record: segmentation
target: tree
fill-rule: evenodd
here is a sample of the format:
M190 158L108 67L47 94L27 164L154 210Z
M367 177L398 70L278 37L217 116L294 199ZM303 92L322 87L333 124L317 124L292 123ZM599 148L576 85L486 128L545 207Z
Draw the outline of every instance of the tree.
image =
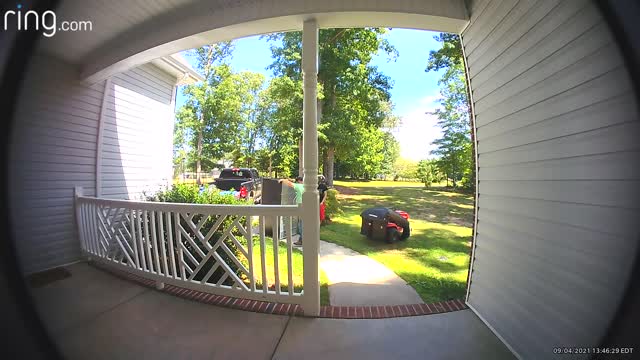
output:
M402 179L403 180L417 179L417 174L418 162L408 159L400 157L396 162L394 166L394 181Z
M433 183L438 181L438 172L437 167L434 161L426 160L422 160L418 162L416 174L419 180L425 184L425 187L429 188Z
M260 135L264 130L265 117L261 116L263 111L263 102L261 101L264 96L264 88L265 76L259 73L245 71L236 75L238 79L239 86L237 90L241 97L241 107L240 111L242 120L237 131L239 139L239 146L232 150L234 164L242 164L247 167L254 167L256 159L256 148L259 144Z
M319 34L319 51L320 63L318 78L321 95L318 99L319 147L323 158L322 169L329 185L333 182L333 169L336 158L352 163L363 156L363 146L354 146L372 138L372 130L380 127L387 115L383 104L390 100L389 90L392 86L389 78L380 73L375 66L370 65L373 55L382 50L392 58L397 55L397 51L382 37L386 30L374 28L362 29L322 29ZM272 53L275 60L269 68L273 70L276 76L288 78L295 82L302 82L301 65L302 35L299 31L267 35L268 40L280 43L271 47ZM290 126L295 126L295 120L291 119ZM299 136L298 145L302 145Z
M341 162L343 171L345 171L354 177L364 179L371 179L381 172L381 168L384 157L384 153L383 149L384 145L383 138L384 134L380 129L365 127L355 129L354 137L360 141L353 143L352 156L344 158Z
M436 51L431 51L426 71L445 69L443 76L439 81L441 88L441 94L440 107L431 113L438 118L438 124L442 129L442 137L432 143L438 147L431 153L438 156L436 166L447 175L447 180L452 179L453 187L457 186L459 180L464 179L463 183L467 186L474 186L475 181L467 177L475 177L474 163L473 135L471 129L470 104L460 41L458 35L444 33L434 37L443 43L442 48Z
M393 136L392 131L396 129L401 123L400 117L393 114L394 104L390 102L385 102L381 104L382 106L382 110L385 114L381 129L382 131L381 136L381 140L383 144L383 159L380 168L379 175L382 175L386 179L387 176L392 176L394 172L394 166L400 155L400 145L396 138Z
M263 144L261 148L268 149L262 151L262 160L269 169L269 172L273 171L279 176L290 177L294 173L290 170L298 164L298 141L302 135L302 104L303 100L302 81L286 76L281 76L272 79L263 94L261 101L261 111L259 115L263 124L261 140Z
M434 39L442 43L442 47L437 50L430 50L427 67L425 71L437 71L443 69L448 69L457 66L463 66L463 54L459 36L457 34L441 33L433 37Z
M435 113L439 119L438 123L442 129L443 136L432 143L438 147L431 152L439 157L436 161L438 168L447 175L447 180L452 179L454 189L457 185L457 181L461 178L469 159L464 158L469 155L467 150L470 148L470 139L467 135L468 131L464 129L460 129L460 121L452 116L450 112L439 109Z
M386 178L388 176L392 176L394 172L394 166L400 154L400 147L399 143L393 135L389 132L382 132L383 154L383 159L381 165L380 174Z
M233 48L232 43L222 43L205 46L194 50L199 69L204 75L205 79L202 83L186 86L183 91L188 101L177 111L176 134L176 141L182 142L182 149L189 149L179 160L184 161L185 156L195 168L197 173L197 181L200 185L203 168L212 167L222 159L229 156L240 162L250 165L255 157L255 144L260 130L259 99L264 80L262 75L248 72L236 73L226 61L230 56Z
M176 126L174 130L173 143L173 158L174 178L181 174L185 173L188 170L187 163L190 162L188 148L186 144L186 139L185 128L180 126Z
M198 84L186 86L183 91L188 100L177 112L176 120L176 134L179 134L177 140L182 142L182 148L185 149L187 144L192 150L188 156L182 156L189 158L195 162L198 184L201 183L202 162L205 158L205 133L215 120L212 113L212 95L214 84L221 81L228 72L218 68L225 65L218 65L230 56L234 45L230 42L223 43L207 45L195 50L191 53L196 57L199 71L204 74L205 81Z

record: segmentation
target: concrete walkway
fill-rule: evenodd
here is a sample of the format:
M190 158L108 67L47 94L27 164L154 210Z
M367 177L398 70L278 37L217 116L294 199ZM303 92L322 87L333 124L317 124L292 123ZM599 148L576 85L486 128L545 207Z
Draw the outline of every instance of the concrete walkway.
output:
M72 276L32 290L42 320L65 358L72 359L266 359L427 359L515 359L512 355L474 313L468 310L432 315L370 320L357 320L306 318L263 314L218 307L176 297L120 279L82 262L68 267Z
M399 305L424 303L421 298L414 289L392 271L380 263L366 256L344 247L320 240L320 268L326 273L329 283L330 305L336 306L383 305Z

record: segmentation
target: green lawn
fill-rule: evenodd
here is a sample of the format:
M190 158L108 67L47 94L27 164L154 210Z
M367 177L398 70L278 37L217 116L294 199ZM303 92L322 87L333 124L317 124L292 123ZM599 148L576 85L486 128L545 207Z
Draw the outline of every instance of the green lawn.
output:
M298 292L303 289L303 256L300 250L293 248L292 255L292 277L295 291ZM286 243L280 242L278 248L278 258L279 278L281 291L288 292L288 277L287 258ZM274 290L275 279L274 266L274 261L273 242L271 238L265 238L265 263L267 271L267 281L271 289ZM256 287L262 290L262 269L261 265L262 261L260 254L260 244L257 236L253 242L254 273L256 281ZM328 280L324 272L320 269L320 296L321 305L329 305ZM248 267L248 261L242 256L244 265Z
M334 181L334 185L337 184L341 184L344 186L353 186L358 188L377 187L419 187L423 188L424 184L420 182L412 181L403 181L381 180L361 181L363 180L343 180L339 181ZM444 180L443 182L433 184L434 187L443 187L447 184Z
M415 288L425 302L440 301L464 296L470 255L473 214L473 196L446 191L440 191L436 187L428 190L418 183L403 183L390 181L348 182L334 181L335 188L340 192L339 199L345 214L332 218L332 223L321 227L321 239L347 247L366 255L384 264ZM394 244L369 240L360 234L361 219L359 215L362 210L374 206L382 206L406 211L410 214L411 235L407 240Z
M173 185L180 184L196 184L197 182L196 178L185 179L179 178L174 178L173 181ZM213 182L216 178L208 177L203 177L202 180L203 183L206 184Z

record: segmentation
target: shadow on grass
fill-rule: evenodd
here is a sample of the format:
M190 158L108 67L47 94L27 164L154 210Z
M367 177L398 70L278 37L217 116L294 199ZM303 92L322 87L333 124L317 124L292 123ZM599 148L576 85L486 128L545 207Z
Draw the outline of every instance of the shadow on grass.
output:
M340 193L340 202L345 213L354 213L358 214L366 208L375 207L385 207L407 211L411 218L444 224L454 224L471 228L473 219L473 196L456 193L443 192L421 188L410 187L353 188L342 186L335 186Z
M348 185L339 187L344 189L346 194L341 193L340 198L343 214L334 218L333 223L321 227L321 239L349 248L366 255L382 263L401 277L415 289L425 302L441 301L464 296L471 248L471 226L473 219L473 196L464 194L445 192L417 187L350 187ZM409 213L412 232L408 239L394 244L370 240L360 234L361 219L359 215L364 209L379 206L404 210Z
M261 290L264 288L264 279L270 291L276 291L276 284L275 276L276 268L275 263L274 244L272 238L265 237L264 251L265 269L266 270L265 277L262 276L262 251L258 236L254 236L252 244L253 273L256 289ZM303 253L298 249L292 247L291 256L291 275L293 282L293 288L296 293L300 293L303 289L303 278L304 274L303 269ZM281 292L286 293L289 291L288 286L288 278L289 272L287 246L286 243L279 243L278 250L278 265L277 269ZM319 270L320 282L320 299L321 305L329 305L328 279L324 271ZM250 267L248 259L240 254L238 257L240 261L247 269ZM251 285L249 279L246 275L241 274L242 279L248 287ZM241 238L240 243L248 253L247 241Z
M466 282L439 278L426 275L418 276L414 273L400 271L398 275L404 279L411 286L412 286L421 297L425 303L464 298L466 291Z
M418 261L427 261L421 257L425 255L425 251L429 250L448 253L454 255L468 255L470 250L469 242L471 240L469 236L461 236L451 231L440 229L429 229L416 231L406 240L391 244L381 241L372 240L360 234L360 226L354 224L334 222L321 228L321 238L325 241L325 237L331 239L329 241L352 248L360 252L373 253L379 252L402 251L414 258Z
M401 277L418 292L425 302L439 301L462 297L465 292L470 250L470 236L461 236L452 231L441 229L427 229L417 231L406 240L393 244L380 241L371 240L359 234L359 225L344 223L335 223L321 227L321 239L349 248L366 255L382 263Z

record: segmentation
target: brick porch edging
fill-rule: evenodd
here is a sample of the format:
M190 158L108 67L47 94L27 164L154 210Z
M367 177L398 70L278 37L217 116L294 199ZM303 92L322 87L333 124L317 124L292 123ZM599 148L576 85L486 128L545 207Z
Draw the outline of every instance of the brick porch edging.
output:
M373 319L414 316L444 313L463 310L468 308L462 299L451 300L426 304L395 305L381 306L321 306L319 317L324 318L349 319ZM268 314L304 316L301 306L296 304L276 303L244 299L211 294L170 285L166 285L162 291L179 297L204 303L235 309ZM95 262L89 262L89 264L108 272L117 277L135 282L147 287L155 288L155 281L144 278L127 272L114 269Z

